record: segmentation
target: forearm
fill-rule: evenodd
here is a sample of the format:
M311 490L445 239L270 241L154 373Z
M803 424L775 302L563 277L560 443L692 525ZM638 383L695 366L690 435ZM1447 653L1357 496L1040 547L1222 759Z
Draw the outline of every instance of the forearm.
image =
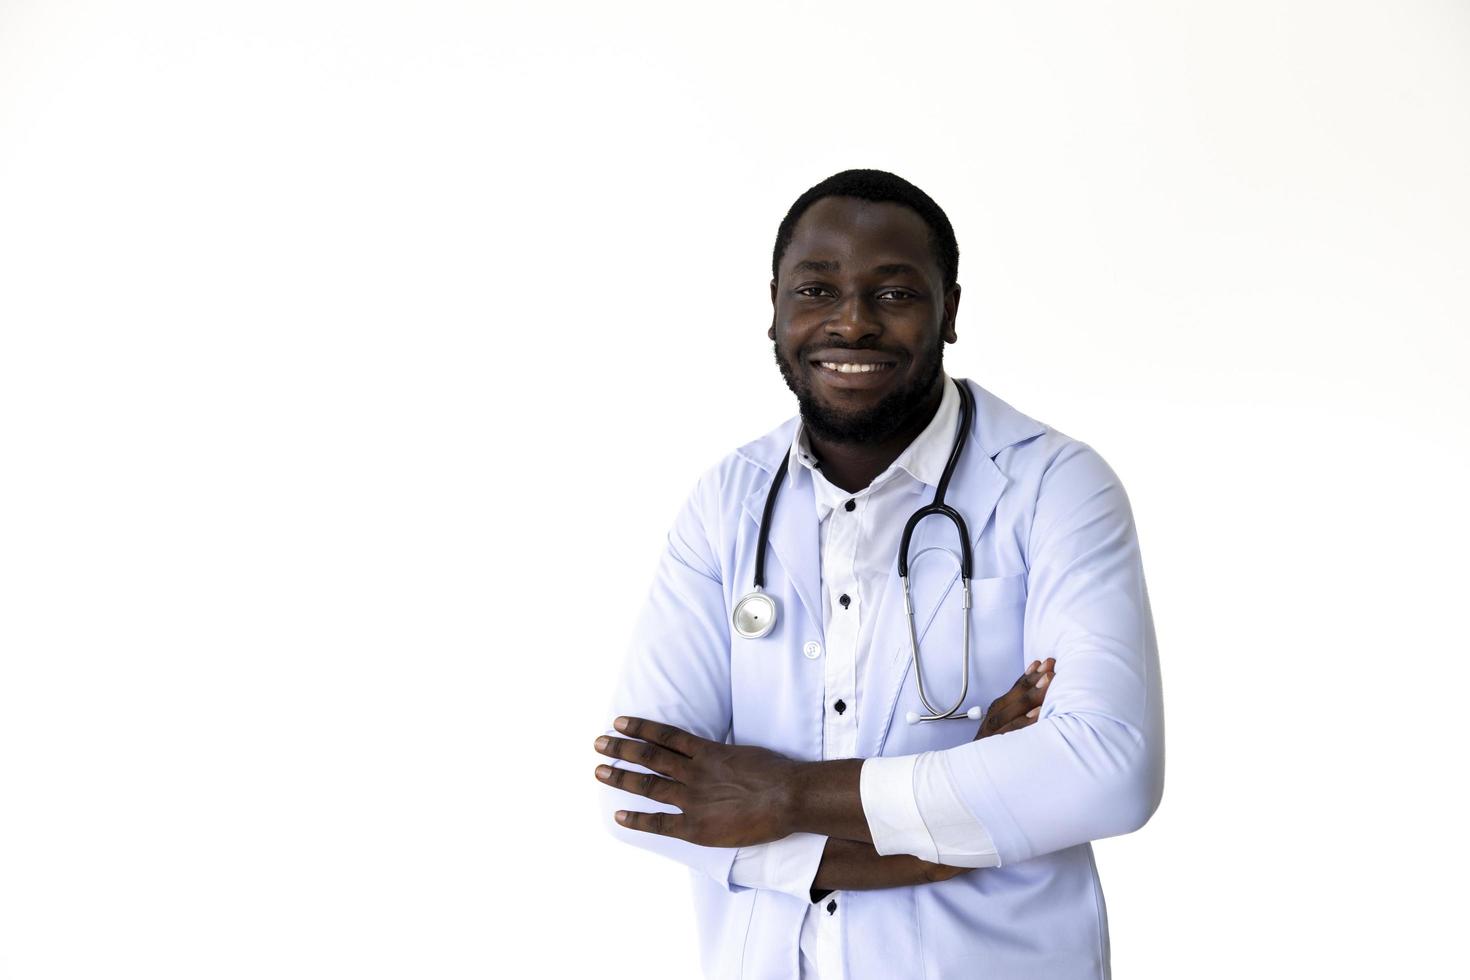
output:
M867 843L829 836L812 887L812 891L880 889L925 884L946 880L971 869L934 864L909 855L881 856Z
M789 819L792 831L823 834L835 838L871 844L872 838L861 800L860 781L863 759L847 759L796 764L791 778Z

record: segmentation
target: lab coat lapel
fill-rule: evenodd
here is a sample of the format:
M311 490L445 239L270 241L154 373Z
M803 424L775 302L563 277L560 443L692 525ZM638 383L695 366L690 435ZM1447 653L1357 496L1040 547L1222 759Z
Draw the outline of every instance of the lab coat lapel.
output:
M782 485L771 521L765 570L767 591L772 591L773 573L784 572L815 628L820 632L824 622L820 606L820 543L812 482L809 474L803 467L796 467L796 486ZM771 481L768 477L744 499L743 510L752 524L751 540L755 541Z
M880 755L913 659L900 581L895 560L875 627L874 638L863 679L867 710L861 713L858 738L858 757L865 758ZM988 420L981 391L973 383L966 381L976 399L976 411L965 448L958 462L945 500L963 516L979 568L979 543L1009 480L991 458L1000 449L984 430ZM913 594L915 624L920 643L950 591L959 587L958 561L921 562L910 569L910 583ZM927 548L942 548L958 556L958 542L953 522L938 516L926 518L916 527L909 548L911 560ZM916 495L915 508L931 501L933 490Z

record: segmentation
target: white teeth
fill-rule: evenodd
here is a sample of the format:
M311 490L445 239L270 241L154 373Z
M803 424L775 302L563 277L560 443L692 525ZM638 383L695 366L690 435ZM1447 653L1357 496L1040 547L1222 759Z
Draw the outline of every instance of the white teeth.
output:
M820 362L822 367L841 373L869 373L884 369L890 365L876 364L824 362Z

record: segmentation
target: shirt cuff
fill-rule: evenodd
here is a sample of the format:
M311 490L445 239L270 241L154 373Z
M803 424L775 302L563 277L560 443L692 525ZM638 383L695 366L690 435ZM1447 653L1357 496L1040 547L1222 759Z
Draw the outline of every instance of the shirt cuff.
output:
M989 833L961 801L953 785L953 779L940 753L927 752L916 755L865 759L860 772L860 797L876 851L881 855L910 854L932 863L973 868L999 866L1000 860Z
M825 835L806 833L795 833L776 841L738 849L730 873L730 883L743 887L771 889L795 897L808 904L811 900L810 889L821 861L827 839Z
M979 868L1001 866L999 854L987 829L972 813L959 797L946 755L939 752L928 752L921 755L916 764L913 784L918 806L939 857L939 863L955 867Z
M875 757L864 760L860 770L860 799L875 849L879 855L910 854L931 862L938 862L937 851L920 814L914 792L914 771L919 755Z

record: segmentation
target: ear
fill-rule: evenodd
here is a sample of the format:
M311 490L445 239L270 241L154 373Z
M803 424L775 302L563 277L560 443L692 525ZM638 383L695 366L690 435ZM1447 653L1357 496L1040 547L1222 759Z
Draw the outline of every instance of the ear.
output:
M770 283L770 294L773 314L771 324L768 330L768 339L775 341L775 327L776 299L777 281L774 277Z
M942 334L944 341L951 344L957 342L956 323L961 291L961 287L956 283L946 293L943 305L944 310L942 328Z

